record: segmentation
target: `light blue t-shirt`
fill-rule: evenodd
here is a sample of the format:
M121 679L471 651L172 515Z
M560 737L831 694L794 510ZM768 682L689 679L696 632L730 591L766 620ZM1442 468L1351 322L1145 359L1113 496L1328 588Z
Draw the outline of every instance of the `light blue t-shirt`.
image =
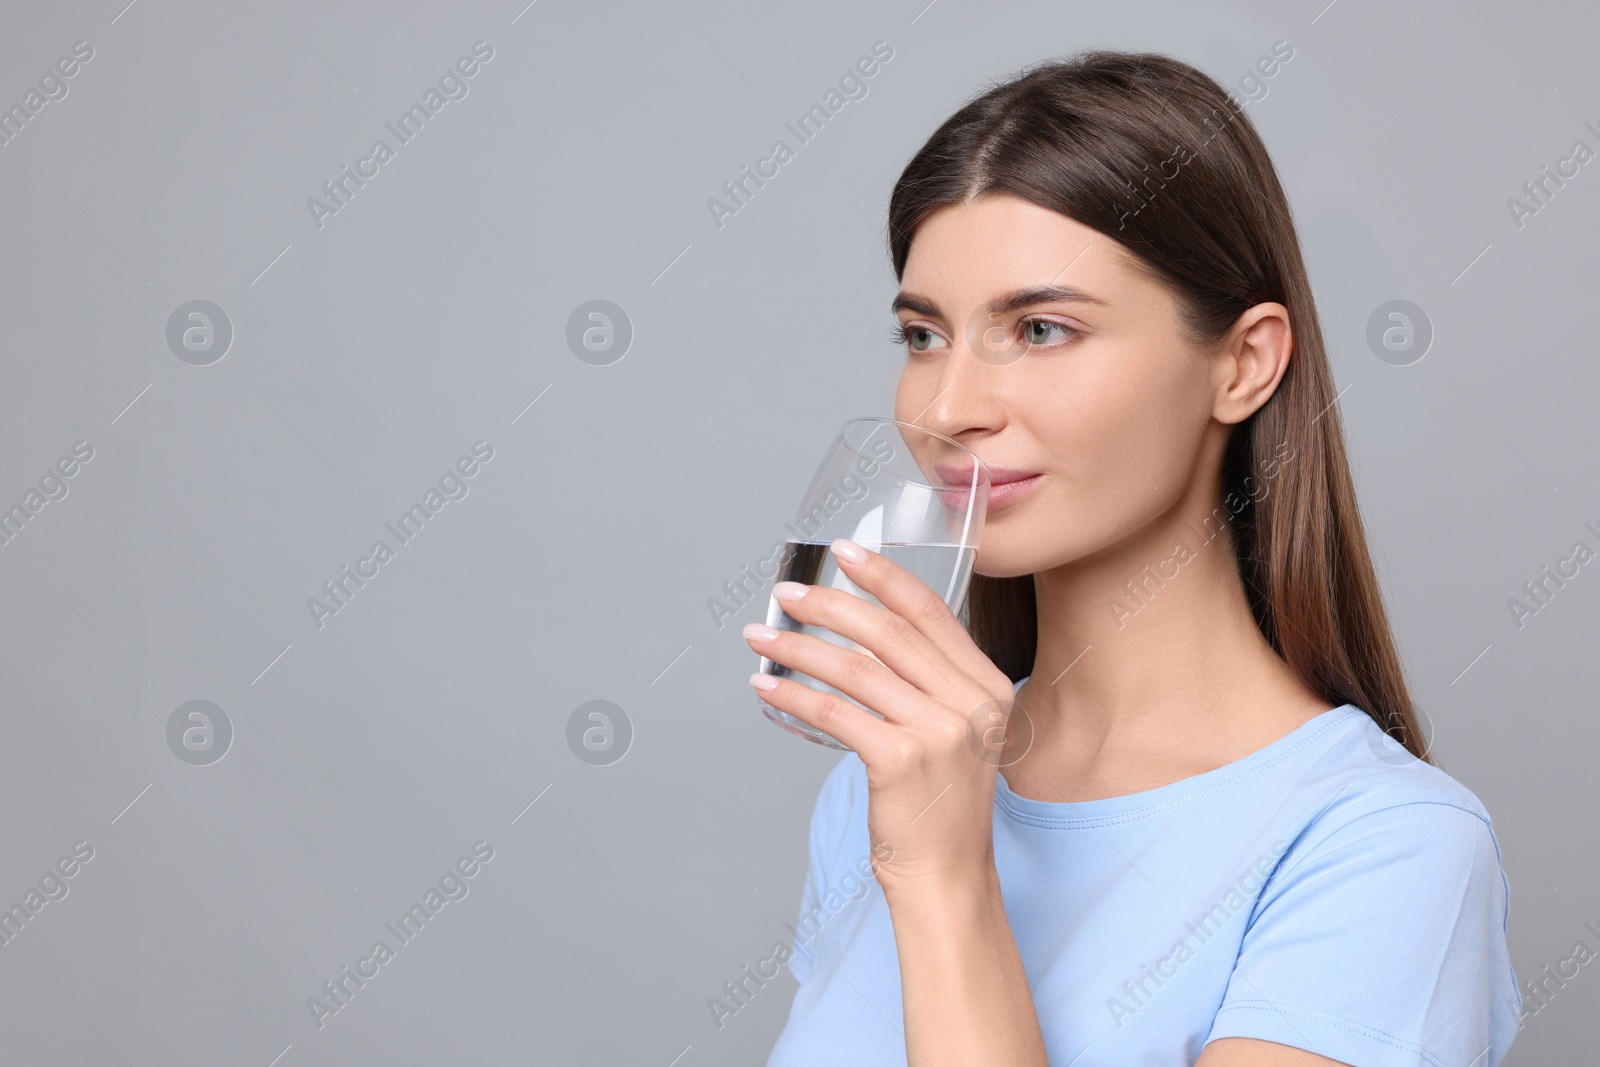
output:
M1078 1067L1191 1067L1207 1041L1250 1036L1301 1048L1359 1067L1495 1067L1517 1033L1522 1000L1506 945L1509 890L1489 816L1477 797L1442 770L1415 760L1361 709L1348 703L1318 715L1282 738L1226 766L1140 793L1073 803L1021 798L999 776L994 805L994 853L1007 917L1023 961L1051 1064ZM767 1067L883 1067L906 1064L899 965L887 903L870 873L865 766L852 751L828 775L812 813L809 863L789 966L800 985Z

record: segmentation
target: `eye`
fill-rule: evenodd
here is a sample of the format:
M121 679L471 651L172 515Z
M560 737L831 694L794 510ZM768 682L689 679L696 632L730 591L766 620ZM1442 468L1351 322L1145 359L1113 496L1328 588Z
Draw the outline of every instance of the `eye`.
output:
M1065 343L1079 332L1061 323L1042 319L1025 319L1022 324L1022 340L1025 345L1045 347Z
M936 348L944 339L927 327L913 325L911 326L897 326L891 332L891 336L895 343L902 345L912 351L921 352Z

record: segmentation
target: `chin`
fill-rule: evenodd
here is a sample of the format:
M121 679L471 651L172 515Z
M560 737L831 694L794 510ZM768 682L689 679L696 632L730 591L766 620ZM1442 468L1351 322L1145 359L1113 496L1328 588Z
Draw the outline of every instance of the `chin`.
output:
M1001 547L985 543L980 548L974 564L974 573L994 578L1007 578L1033 574L1046 565L1047 561L1033 553L1021 553L1009 547Z

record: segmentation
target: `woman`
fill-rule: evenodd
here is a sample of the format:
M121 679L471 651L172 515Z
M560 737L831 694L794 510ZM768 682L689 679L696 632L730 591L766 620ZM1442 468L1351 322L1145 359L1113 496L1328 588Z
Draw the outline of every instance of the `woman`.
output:
M893 192L888 233L901 291L893 302L906 352L895 414L964 443L994 469L989 511L963 625L924 584L875 553L835 541L846 574L886 607L836 589L785 583L773 590L791 616L853 639L866 653L752 623L745 631L754 650L847 693L881 718L791 680L753 675L766 701L850 746L818 797L792 970L801 984L770 1067L906 1063L951 1065L1493 1067L1514 1037L1521 1003L1505 942L1509 892L1488 814L1475 796L1427 759L1363 538L1318 320L1285 196L1256 131L1230 96L1197 69L1161 55L1099 52L1039 67L980 96L949 119L907 165ZM870 870L882 896L851 892Z

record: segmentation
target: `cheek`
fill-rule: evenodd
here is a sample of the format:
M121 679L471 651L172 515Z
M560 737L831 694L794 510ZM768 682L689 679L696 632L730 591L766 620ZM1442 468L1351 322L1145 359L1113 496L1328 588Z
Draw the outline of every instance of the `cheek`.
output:
M1083 554L1125 537L1180 500L1192 481L1209 412L1205 381L1192 374L1172 373L1172 356L1156 360L1123 359L1083 365L1078 373L1036 382L1014 402L1033 412L1029 420L1047 448L1056 472L1049 508L1039 510L1038 520L1053 527L1056 542L1067 532L1069 555Z
M1210 411L1203 379L1192 373L1174 372L1173 363L1188 356L1181 353L1163 359L1140 361L1138 366L1124 366L1095 384L1079 404L1085 419L1093 421L1106 463L1100 468L1106 478L1127 485L1120 497L1148 501L1158 497L1170 503L1184 491Z
M910 406L910 399L911 391L914 386L908 367L901 372L896 384L893 413L895 418L904 421L910 421L912 415L916 412Z
M902 366L895 393L895 417L903 421L915 421L915 417L921 412L940 387L940 373L929 364L901 355Z

